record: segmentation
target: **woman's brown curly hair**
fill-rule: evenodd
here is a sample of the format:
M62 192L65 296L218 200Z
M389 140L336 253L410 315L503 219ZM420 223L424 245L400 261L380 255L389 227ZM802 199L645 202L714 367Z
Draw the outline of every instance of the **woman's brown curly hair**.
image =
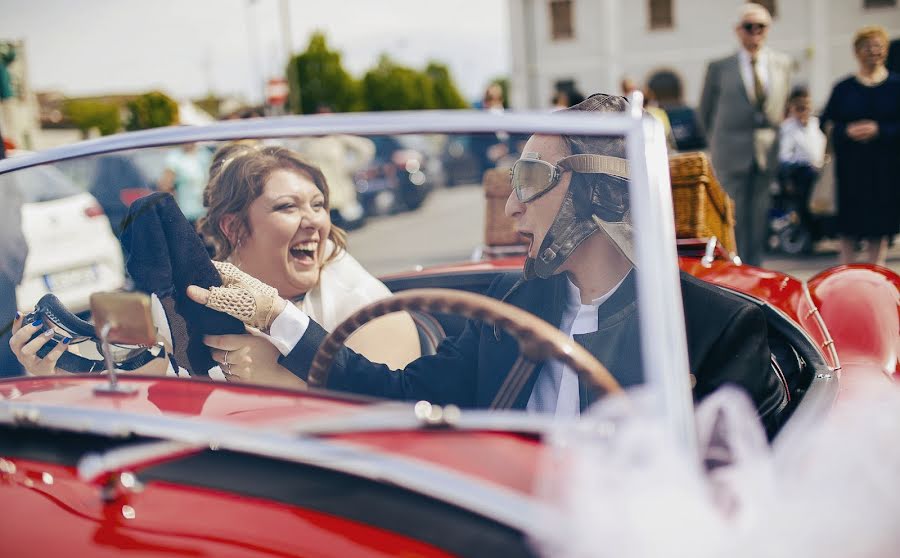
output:
M198 226L202 235L213 243L215 260L224 260L232 255L239 240L249 237L252 233L248 215L250 204L262 194L266 182L274 171L283 170L299 173L310 179L324 196L325 209L329 210L329 189L326 179L319 168L302 160L298 154L288 149L275 146L258 146L239 143L230 143L217 150L210 166L210 179L204 190L203 197L204 206L208 208L206 216L200 219ZM346 232L332 223L328 237L335 244L335 249L323 263L330 262L346 250ZM222 226L223 217L230 214L236 215L234 229L230 235L225 233Z

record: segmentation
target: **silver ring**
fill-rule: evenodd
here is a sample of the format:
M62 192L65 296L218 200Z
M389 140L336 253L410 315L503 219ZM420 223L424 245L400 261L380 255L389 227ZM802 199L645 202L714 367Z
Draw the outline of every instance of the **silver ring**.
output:
M224 367L223 372L227 375L232 375L231 368L230 370L230 365L227 360L228 355L230 351L226 350L224 356L223 363Z

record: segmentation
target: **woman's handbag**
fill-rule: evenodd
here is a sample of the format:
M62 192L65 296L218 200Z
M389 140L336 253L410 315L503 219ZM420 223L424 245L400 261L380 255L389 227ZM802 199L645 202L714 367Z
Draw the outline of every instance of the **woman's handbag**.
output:
M826 161L821 171L818 180L814 185L809 198L809 205L808 207L810 214L818 216L833 216L837 214L837 201L833 159L826 157Z

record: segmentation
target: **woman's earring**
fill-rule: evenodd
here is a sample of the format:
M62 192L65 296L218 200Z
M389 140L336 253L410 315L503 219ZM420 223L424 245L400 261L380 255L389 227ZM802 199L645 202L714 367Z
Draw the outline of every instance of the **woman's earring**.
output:
M240 267L240 261L239 252L242 243L241 238L238 238L236 244L235 248L233 252L233 262L235 266Z

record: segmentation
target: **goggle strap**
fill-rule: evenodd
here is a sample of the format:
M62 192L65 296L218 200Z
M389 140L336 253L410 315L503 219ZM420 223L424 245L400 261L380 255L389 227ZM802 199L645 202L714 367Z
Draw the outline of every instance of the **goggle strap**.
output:
M629 179L629 164L627 160L622 158L609 156L590 154L579 154L566 157L557 162L558 167L579 173L592 174L606 174L625 179Z

